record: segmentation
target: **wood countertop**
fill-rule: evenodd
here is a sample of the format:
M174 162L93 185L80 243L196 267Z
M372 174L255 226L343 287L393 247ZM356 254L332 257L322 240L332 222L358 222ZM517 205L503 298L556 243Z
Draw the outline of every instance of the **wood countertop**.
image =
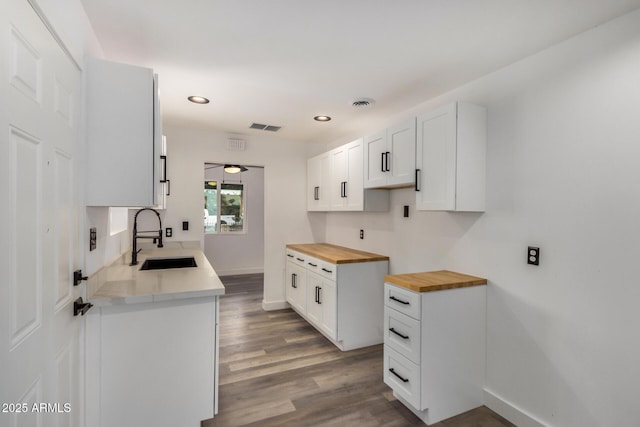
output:
M382 255L339 246L325 243L319 243L315 244L288 244L286 248L310 255L333 264L358 263L363 262L388 261L390 257Z
M393 275L386 275L384 278L385 282L393 284L417 292L427 292L459 288L472 286L487 285L487 279L455 272L445 270L437 271L416 273Z

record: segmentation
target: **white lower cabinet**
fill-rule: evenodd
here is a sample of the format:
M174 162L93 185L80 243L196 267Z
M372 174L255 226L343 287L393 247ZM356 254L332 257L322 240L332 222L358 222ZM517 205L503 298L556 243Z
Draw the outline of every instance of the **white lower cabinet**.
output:
M390 283L385 283L384 319L384 382L393 389L395 396L427 424L431 424L483 405L485 355L486 286L477 286L418 293Z
M380 261L334 264L294 250L287 249L285 292L287 301L293 309L340 349L344 351L376 344L383 343L383 287L379 285L383 276L388 273L388 260Z
M87 397L87 413L88 425L105 427L116 426L180 426L193 427L200 426L202 420L212 418L217 411L218 369L218 336L219 300L217 296L141 303L107 305L93 308L87 315L87 382L89 386Z

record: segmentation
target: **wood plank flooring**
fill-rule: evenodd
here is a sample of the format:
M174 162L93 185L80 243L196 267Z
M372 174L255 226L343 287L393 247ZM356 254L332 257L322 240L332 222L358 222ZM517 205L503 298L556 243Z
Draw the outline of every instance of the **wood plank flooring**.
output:
M220 365L219 412L213 419L202 421L202 427L234 427L238 426L265 427L315 427L326 426L355 427L409 427L426 425L393 397L391 390L382 382L382 344L346 352L339 350L292 310L263 311L261 305L263 293L263 275L222 276L227 291L220 302ZM513 425L484 406L436 424L437 427L504 427Z

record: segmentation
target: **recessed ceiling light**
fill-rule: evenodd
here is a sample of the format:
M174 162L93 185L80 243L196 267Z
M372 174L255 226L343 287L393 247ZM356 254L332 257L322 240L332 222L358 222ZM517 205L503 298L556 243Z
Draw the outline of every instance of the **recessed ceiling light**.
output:
M323 115L319 115L314 117L314 120L322 122L326 122L331 120L331 117Z
M194 103L201 104L206 104L210 102L209 99L206 98L201 96L190 96L189 95L188 100Z

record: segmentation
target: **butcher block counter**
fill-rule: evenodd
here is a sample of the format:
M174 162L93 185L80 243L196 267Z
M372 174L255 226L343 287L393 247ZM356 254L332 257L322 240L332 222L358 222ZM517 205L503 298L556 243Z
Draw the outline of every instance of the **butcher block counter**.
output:
M364 262L386 261L390 260L388 256L381 255L335 245L326 243L316 243L312 244L288 244L286 248L307 254L333 264L359 263Z
M445 270L416 273L392 275L386 275L384 279L386 283L390 283L420 293L482 285L487 285L487 279Z

